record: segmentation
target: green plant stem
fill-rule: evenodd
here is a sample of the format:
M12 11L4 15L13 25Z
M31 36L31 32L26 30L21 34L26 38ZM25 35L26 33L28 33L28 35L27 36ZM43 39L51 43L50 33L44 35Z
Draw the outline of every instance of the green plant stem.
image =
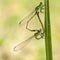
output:
M49 0L46 0L44 1L45 5L45 42L46 54L46 60L52 60L52 49L51 36L51 28L50 21L50 17L49 4Z

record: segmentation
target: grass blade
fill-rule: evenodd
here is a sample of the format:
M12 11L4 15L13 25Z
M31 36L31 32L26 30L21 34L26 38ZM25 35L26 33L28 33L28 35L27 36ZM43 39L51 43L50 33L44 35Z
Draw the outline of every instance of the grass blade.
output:
M49 0L45 0L44 4L45 2L45 42L46 54L46 60L52 60L52 50L51 37L51 26L50 21L50 17L49 4Z

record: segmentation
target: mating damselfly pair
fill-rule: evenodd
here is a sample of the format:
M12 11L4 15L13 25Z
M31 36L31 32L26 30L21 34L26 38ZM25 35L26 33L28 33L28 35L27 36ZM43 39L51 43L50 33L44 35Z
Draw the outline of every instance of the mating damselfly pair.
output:
M20 43L14 47L14 51L17 51L23 49L30 41L34 36L37 40L38 40L44 37L44 33L45 33L43 24L40 17L39 13L42 13L43 15L44 6L42 2L39 2L41 3L37 6L35 8L27 17L28 17L34 13L34 15L28 19L26 26L26 29L32 32L35 32L33 36L30 37L24 41ZM31 20L35 15L36 15L40 23L42 28L39 28L39 30L37 29L31 30L33 29L28 28L28 25ZM26 17L20 21L19 24L20 24L24 21ZM38 38L38 36L39 36L39 37Z

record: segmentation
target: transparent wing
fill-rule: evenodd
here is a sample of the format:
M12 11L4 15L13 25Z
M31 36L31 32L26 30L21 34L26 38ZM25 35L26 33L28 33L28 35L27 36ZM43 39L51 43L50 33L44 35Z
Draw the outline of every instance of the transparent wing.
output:
M26 40L20 43L14 47L14 51L18 51L24 49L25 46L31 41L34 36L35 35L32 36Z
M19 23L20 24L24 21L29 20L30 17L33 16L33 15L35 11L34 9L30 14L23 18Z
M41 1L40 4L38 6L37 5L33 11L20 21L19 24L23 23L29 20L30 20L33 15L36 15L36 10L37 12L40 8L40 12L42 12L43 7L43 3Z

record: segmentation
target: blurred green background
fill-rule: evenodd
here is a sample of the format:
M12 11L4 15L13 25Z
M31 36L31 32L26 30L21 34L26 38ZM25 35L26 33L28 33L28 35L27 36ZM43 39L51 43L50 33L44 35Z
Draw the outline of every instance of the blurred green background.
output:
M18 24L20 20L24 18L23 17L27 16L41 1L44 3L44 0L0 0L0 60L46 60L45 55L45 43L44 39L38 40L37 41L34 37L31 42L26 45L29 45L25 48L24 49L22 52L18 52L17 50L17 52L13 51L14 46L20 42L21 42L31 36L33 33L32 33L27 30L26 31L25 24L26 26L25 22L20 25ZM53 60L60 60L60 20L59 22L60 18L60 0L56 1L58 0L50 0L50 13L51 25L52 39L53 56ZM37 20L39 20L35 17L29 26L32 26L31 29L35 29L34 28L38 29L40 27ZM44 14L42 14L41 17L44 22Z

